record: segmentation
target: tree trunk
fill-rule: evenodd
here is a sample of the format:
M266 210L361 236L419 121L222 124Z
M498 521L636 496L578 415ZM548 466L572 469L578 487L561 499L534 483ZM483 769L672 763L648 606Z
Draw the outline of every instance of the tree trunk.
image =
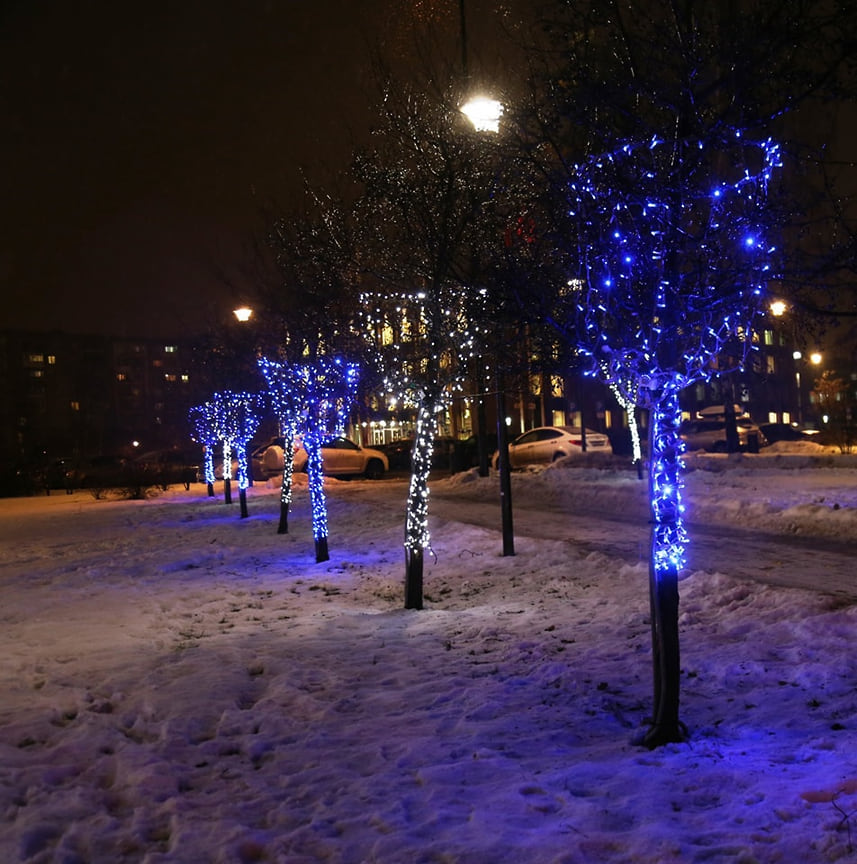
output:
M650 501L652 520L650 559L650 591L654 704L652 725L642 742L651 748L683 740L684 730L679 718L680 658L678 620L679 603L678 577L683 561L684 533L681 521L680 480L680 442L679 435L680 413L677 393L668 393L652 408L650 423Z
M315 537L315 547L316 563L320 563L329 560L328 540L327 536Z
M312 518L313 534L315 539L316 563L329 560L328 547L328 529L326 503L324 489L324 480L321 451L322 439L316 430L307 434L304 441L304 445L307 452L307 470Z
M498 469L499 473L503 556L506 557L515 555L511 482L511 468L509 460L508 439L508 430L506 424L506 406L503 376L498 371L497 382L497 426L498 448Z
M424 552L423 548L411 549L406 547L405 552L406 569L405 584L405 609L414 609L419 610L423 609L423 568Z
M280 500L280 512L277 533L280 534L288 534L288 519L290 503L289 502Z
M240 516L240 518L247 518L249 515L247 504L246 489L244 488L239 488Z
M412 457L412 472L408 496L405 529L406 568L405 581L405 609L423 609L423 567L424 549L429 545L428 516L428 480L431 468L434 436L434 402L427 398L418 408Z
M284 432L283 466L280 495L280 515L277 534L288 534L288 519L292 490L292 482L294 459L294 448L293 443L295 430L293 425L287 425Z
M226 504L232 504L231 487L231 479L227 477L228 478L224 478L224 500Z
M740 441L737 426L737 420L735 411L734 392L734 388L731 378L726 388L725 386L724 418L725 432L727 452L734 453L740 451Z
M208 482L207 485L207 491L208 497L215 497L214 483Z

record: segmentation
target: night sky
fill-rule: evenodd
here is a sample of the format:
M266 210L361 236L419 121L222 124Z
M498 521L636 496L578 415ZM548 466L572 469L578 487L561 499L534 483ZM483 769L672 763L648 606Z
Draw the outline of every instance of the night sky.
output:
M228 314L236 299L221 273L233 272L242 250L263 227L262 210L272 204L285 211L301 186L303 170L313 179L327 177L346 160L352 140L365 135L368 124L366 106L375 87L369 64L370 48L404 44L407 23L433 17L458 34L458 0L242 0L178 0L140 5L104 0L5 0L0 12L0 74L2 221L0 225L0 281L3 303L0 327L138 336L179 335Z

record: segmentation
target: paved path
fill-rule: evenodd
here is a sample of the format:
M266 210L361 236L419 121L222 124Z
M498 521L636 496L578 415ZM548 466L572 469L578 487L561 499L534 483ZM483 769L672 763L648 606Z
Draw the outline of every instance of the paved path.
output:
M774 585L803 588L844 596L857 601L857 551L851 543L839 542L830 538L776 535L721 525L707 526L690 524L687 529L691 540L688 549L688 565L693 570L717 571L737 578L754 580ZM650 526L636 519L622 519L613 514L584 515L536 509L531 506L516 505L513 513L514 535L566 541L588 550L597 551L632 563L647 560ZM432 495L431 513L436 518L497 529L501 527L499 504L487 503Z

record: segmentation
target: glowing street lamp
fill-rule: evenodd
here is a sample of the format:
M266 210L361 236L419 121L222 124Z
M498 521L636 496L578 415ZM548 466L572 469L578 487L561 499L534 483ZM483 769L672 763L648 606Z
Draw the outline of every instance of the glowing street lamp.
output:
M817 366L821 364L823 359L823 355L820 352L816 351L810 354L809 357L810 362L814 365Z
M782 317L787 310L788 307L784 300L774 300L770 305L770 313L776 317Z
M253 314L253 310L249 307L243 306L233 310L233 313L238 321L244 323L250 320Z
M487 97L474 97L461 107L461 111L470 121L477 131L483 131L498 132L500 119L503 113L503 105L497 100Z

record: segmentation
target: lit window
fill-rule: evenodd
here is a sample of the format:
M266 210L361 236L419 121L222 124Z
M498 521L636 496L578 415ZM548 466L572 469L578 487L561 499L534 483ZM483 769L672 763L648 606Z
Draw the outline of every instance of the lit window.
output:
M776 371L776 367L775 358L769 354L766 358L766 372L769 374L774 374Z
M163 366L163 362L159 359L156 359L152 361L153 368L154 367L158 368Z
M127 379L127 375L122 372L118 372L116 376L117 381L126 381Z
M189 375L187 374L182 374L181 376L181 380L184 384L189 382Z
M70 404L70 409L75 412L79 412L80 410L80 403L77 401L71 401Z
M167 345L164 349L165 353L171 354L177 352L177 346L171 345Z
M55 365L56 363L56 356L54 355L48 355L47 360L48 365Z
M33 378L39 379L44 377L44 371L41 369L31 369L30 372L30 376Z
M177 380L177 376L175 374L169 373L165 373L164 377L167 382L174 382Z
M44 363L44 355L40 353L31 353L28 357L28 362L36 364L40 364Z

